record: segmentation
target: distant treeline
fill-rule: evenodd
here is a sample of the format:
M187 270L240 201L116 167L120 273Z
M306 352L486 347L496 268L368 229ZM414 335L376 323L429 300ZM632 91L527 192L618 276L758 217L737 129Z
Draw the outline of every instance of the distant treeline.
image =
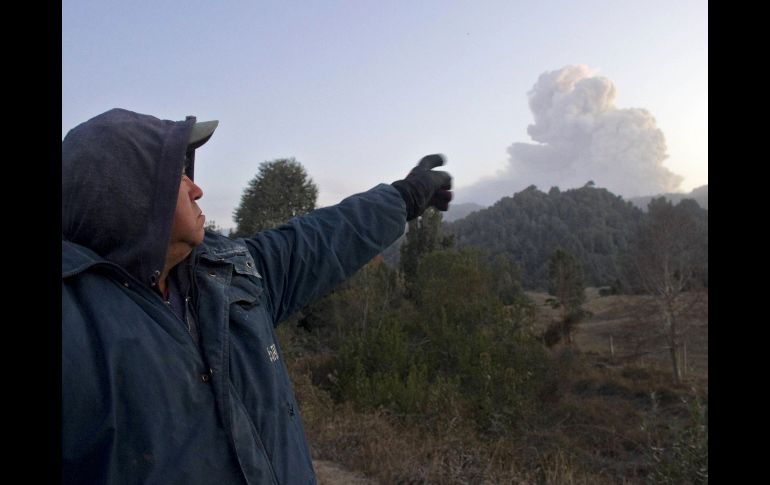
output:
M562 191L556 186L546 193L532 186L510 197L504 197L489 208L475 212L460 220L444 224L444 231L454 236L454 243L459 248L473 246L483 251L492 259L502 256L520 268L523 287L530 289L544 290L548 288L549 259L558 248L575 256L582 264L586 282L590 286L622 286L625 261L642 226L649 215L621 197L590 183L582 188ZM685 199L675 206L675 210L680 211L696 221L702 235L707 239L708 212L692 200ZM665 203L660 198L652 202ZM707 269L707 252L704 263Z

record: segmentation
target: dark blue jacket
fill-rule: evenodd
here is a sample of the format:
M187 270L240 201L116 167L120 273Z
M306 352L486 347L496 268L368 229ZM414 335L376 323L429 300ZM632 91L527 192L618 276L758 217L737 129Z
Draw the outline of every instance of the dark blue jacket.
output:
M76 231L64 224L62 248L62 420L63 479L67 483L226 484L237 483L315 483L315 479L305 434L273 327L344 280L403 233L406 213L404 201L394 187L383 184L331 207L320 209L274 230L265 231L249 239L232 239L207 233L205 242L191 254L200 346L196 345L185 325L150 286L153 257L143 257L147 264L121 264L80 242L67 237ZM64 213L74 207L63 205L63 221L83 220ZM179 125L169 125L170 138ZM167 139L157 146L170 146ZM82 232L82 222L73 224ZM64 183L63 192L73 190Z

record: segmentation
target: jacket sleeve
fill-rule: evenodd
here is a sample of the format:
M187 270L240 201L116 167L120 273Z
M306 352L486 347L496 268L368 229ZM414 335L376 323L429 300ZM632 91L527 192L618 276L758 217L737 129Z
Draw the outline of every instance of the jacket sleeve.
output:
M394 242L404 233L406 221L406 206L399 192L390 185L381 184L368 191L348 197L337 205L319 209L307 215L294 218L286 224L275 229L264 231L244 240L261 272L275 326L298 310L326 294Z

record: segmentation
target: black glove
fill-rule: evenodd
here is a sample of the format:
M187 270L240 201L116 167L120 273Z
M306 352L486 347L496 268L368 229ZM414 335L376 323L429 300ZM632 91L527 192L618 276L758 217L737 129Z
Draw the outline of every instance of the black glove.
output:
M452 198L451 185L452 178L447 172L430 170L444 164L444 156L439 154L434 154L423 157L415 168L409 173L405 179L391 183L400 193L406 204L407 212L407 221L414 219L422 214L431 205L441 211L446 211Z

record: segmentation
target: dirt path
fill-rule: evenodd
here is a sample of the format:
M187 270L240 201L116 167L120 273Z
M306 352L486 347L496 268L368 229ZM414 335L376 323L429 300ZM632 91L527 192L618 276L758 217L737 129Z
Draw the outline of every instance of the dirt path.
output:
M339 465L329 461L321 460L314 460L314 467L319 485L376 485L375 481L368 479L359 473L350 471L343 468Z

